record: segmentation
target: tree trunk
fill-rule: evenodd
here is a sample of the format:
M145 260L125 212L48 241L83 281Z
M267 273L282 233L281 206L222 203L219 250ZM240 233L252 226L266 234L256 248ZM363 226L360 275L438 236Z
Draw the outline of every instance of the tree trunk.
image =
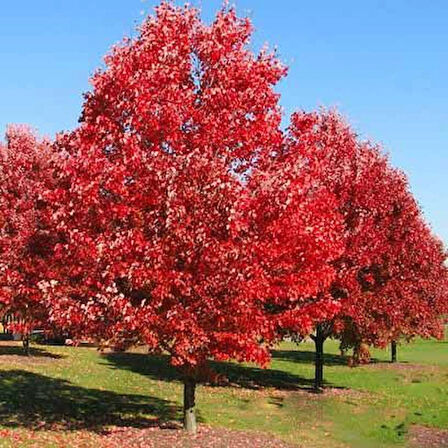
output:
M391 344L391 361L392 363L396 363L397 361L397 345L396 341L392 341Z
M28 334L26 335L24 335L22 342L25 356L30 356L30 338Z
M192 434L196 433L197 427L195 412L195 398L196 382L191 378L186 378L184 381L184 429L188 432Z
M323 350L325 338L323 332L322 326L320 323L316 328L316 333L313 338L315 345L315 369L314 388L316 392L321 392L323 387L323 375L324 357L323 359L324 352Z

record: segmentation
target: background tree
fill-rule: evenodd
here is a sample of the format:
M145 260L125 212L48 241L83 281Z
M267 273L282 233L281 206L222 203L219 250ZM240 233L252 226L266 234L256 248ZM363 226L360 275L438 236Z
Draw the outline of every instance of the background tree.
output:
M0 146L0 175L1 179L0 190L0 298L2 314L9 313L16 317L9 326L9 330L21 334L26 354L29 354L29 339L31 331L36 327L49 330L47 305L40 284L55 268L53 256L53 247L58 237L49 225L48 216L51 211L50 206L45 199L45 192L53 187L53 169L55 165L55 157L49 141L39 138L30 128L20 125L8 127L6 134L6 144Z
M377 146L359 140L357 136L336 112L321 111L312 113L301 112L293 115L287 137L284 152L292 165L297 167L297 176L310 176L316 184L326 189L335 196L338 210L343 219L343 250L341 256L332 262L336 275L329 288L323 291L339 302L339 312L331 319L324 319L318 324L312 338L316 345L316 363L315 388L321 388L323 383L323 343L329 336L340 337L344 345L354 347L356 352L366 343L381 346L404 334L440 335L440 316L447 296L429 278L429 273L443 277L443 251L424 223L421 213L409 190L405 176L391 167L388 160ZM411 318L417 310L420 321Z
M357 313L349 316L350 324L346 326L345 335L349 330L356 339L364 341L371 345L382 347L391 344L391 362L397 362L397 342L401 339L408 341L417 336L427 338L431 337L442 338L444 333L444 321L448 308L447 269L445 264L446 256L442 243L432 235L431 231L423 219L415 201L407 189L406 182L402 176L398 176L396 180L398 192L401 188L402 195L398 195L394 215L395 225L391 226L388 238L391 242L391 247L384 262L383 269L377 272L362 285L365 293L357 305Z
M306 172L302 164L297 162L296 154L290 153L288 145L280 145L264 155L250 177L249 186L251 192L250 215L251 240L257 243L259 264L269 285L265 292L266 298L264 306L280 339L285 336L307 337L318 322L331 320L341 307L329 291L336 277L335 262L341 256L344 246L342 215L338 211L337 197L319 181L320 172L316 170Z

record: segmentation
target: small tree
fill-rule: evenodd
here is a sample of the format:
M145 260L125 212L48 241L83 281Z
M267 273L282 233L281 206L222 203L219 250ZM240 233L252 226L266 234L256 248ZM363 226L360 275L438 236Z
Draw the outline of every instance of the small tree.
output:
M47 303L40 287L40 282L47 279L55 268L53 257L53 247L58 237L49 225L48 218L51 208L45 198L46 191L53 187L53 169L56 157L52 150L50 142L44 139L39 139L31 129L25 126L18 125L8 127L6 134L6 144L0 147L0 176L2 180L0 187L0 297L2 313L13 313L16 317L9 327L10 331L19 332L22 336L25 352L28 356L30 333L34 327L49 329Z
M366 293L365 300L360 300L357 306L359 315L364 317L349 316L352 323L351 327L358 339L379 347L391 346L391 362L397 362L397 342L401 340L408 341L417 336L427 338L431 337L442 338L444 333L444 321L448 308L448 291L447 286L448 270L445 264L446 256L442 243L432 235L430 230L424 221L414 199L407 192L406 184L402 178L403 195L396 203L394 214L397 225L391 226L389 237L391 245L383 270L370 279L369 283L364 285Z

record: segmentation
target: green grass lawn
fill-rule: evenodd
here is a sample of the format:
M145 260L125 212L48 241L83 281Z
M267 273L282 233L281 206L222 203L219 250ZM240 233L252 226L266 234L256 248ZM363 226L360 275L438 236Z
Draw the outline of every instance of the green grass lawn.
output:
M199 420L204 424L269 432L302 447L381 447L406 446L408 429L414 424L448 429L448 341L420 341L399 347L398 354L401 363L395 366L388 363L389 352L373 350L373 364L350 369L337 350L337 343L330 341L324 346L327 352L325 374L329 390L320 396L309 392L313 371L312 344L283 343L274 353L271 368L266 370L228 363L215 363L214 368L229 377L230 385L223 387L199 386L197 399ZM141 353L98 354L95 349L62 347L34 346L32 358L21 357L19 347L0 346L0 446L55 446L59 444L77 446L78 437L92 437L107 426L145 427L158 419L169 421L180 418L182 390L176 371L168 366L164 357L150 357Z

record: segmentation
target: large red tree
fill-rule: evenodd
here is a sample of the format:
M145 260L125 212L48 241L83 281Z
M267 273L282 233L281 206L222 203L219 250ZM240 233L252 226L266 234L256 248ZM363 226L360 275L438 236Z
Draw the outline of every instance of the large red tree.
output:
M184 401L185 427L195 431L193 408L195 385L207 359L234 359L265 364L268 359L267 344L273 333L262 306L266 281L249 242L246 215L249 201L243 179L263 150L277 146L283 136L279 130L281 114L273 87L286 71L273 55L265 51L255 55L247 48L252 29L249 20L238 18L232 9L220 11L211 25L202 23L195 9L162 3L141 27L139 36L116 46L106 58L106 67L92 78L93 90L87 94L79 129L70 134L58 136L57 148L68 155L61 170L60 188L50 196L60 210L53 215L54 224L65 239L55 247L57 260L67 268L59 272L58 284L50 289L53 301L52 320L81 336L90 336L123 346L133 343L145 343L152 351L168 351L172 362L183 371L185 388Z

